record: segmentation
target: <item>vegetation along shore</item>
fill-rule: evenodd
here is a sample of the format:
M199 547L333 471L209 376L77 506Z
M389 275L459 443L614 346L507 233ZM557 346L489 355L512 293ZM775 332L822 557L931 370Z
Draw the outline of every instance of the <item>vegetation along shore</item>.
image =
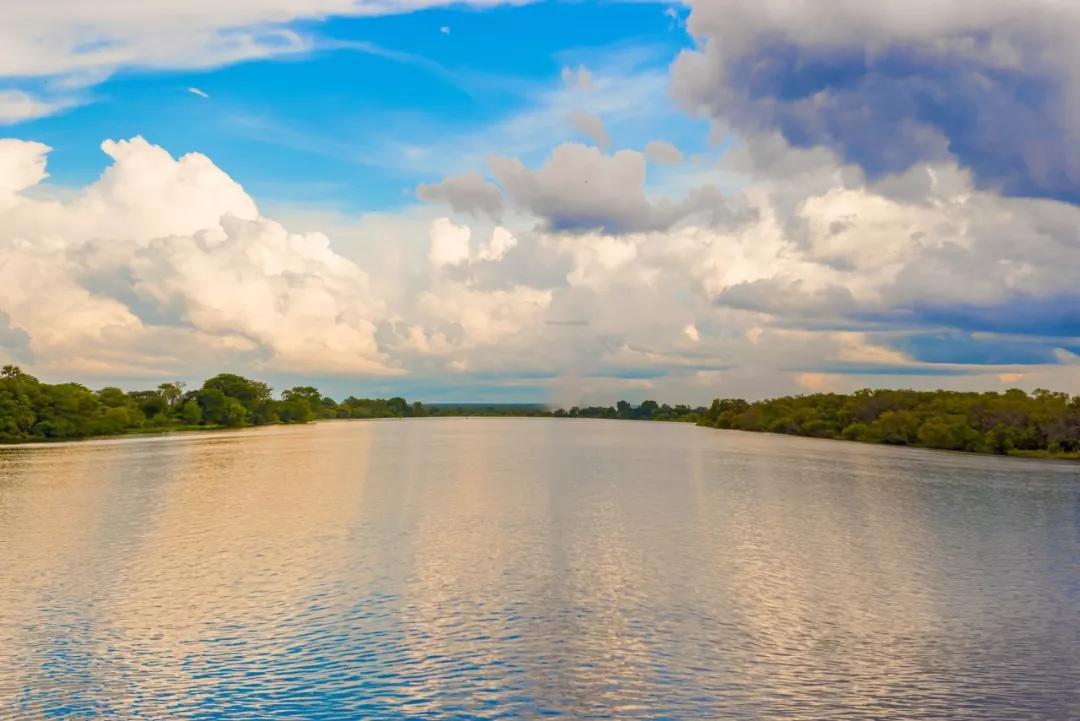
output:
M206 380L199 389L187 389L183 383L165 383L152 390L126 391L111 386L95 391L76 383L47 384L11 365L0 368L0 442L9 443L73 439L140 433L298 423L337 418L390 418L467 415L536 416L690 422L709 427L975 452L1080 459L1080 397L1045 390L992 392L878 390L793 396L754 402L738 399L716 399L708 407L672 406L648 400L636 406L622 400L614 406L593 406L554 410L533 404L424 404L399 397L380 399L349 397L339 402L325 396L312 386L289 387L276 398L268 384L226 372Z

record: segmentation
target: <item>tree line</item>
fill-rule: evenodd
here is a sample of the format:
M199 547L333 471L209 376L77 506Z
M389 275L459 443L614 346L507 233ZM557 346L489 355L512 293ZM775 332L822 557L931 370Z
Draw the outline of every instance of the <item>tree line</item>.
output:
M15 366L0 367L0 442L71 439L132 433L252 426L340 418L393 418L468 415L534 416L689 422L709 427L998 454L1047 455L1080 458L1080 397L1039 389L1030 394L1018 389L996 392L861 390L851 394L825 393L784 397L754 402L736 398L716 399L707 407L661 404L649 399L636 406L624 400L613 406L591 406L554 409L526 404L411 404L403 398L375 399L349 397L338 403L310 385L287 388L276 399L269 384L228 373L216 375L194 390L179 382L160 384L155 390L129 391L108 387L95 391L76 383L46 384Z
M181 382L163 383L153 390L126 392L114 386L94 391L76 383L46 384L16 366L0 367L0 442L71 439L132 433L204 428L223 428L286 423L305 423L316 419L405 417L427 415L421 403L409 404L404 398L372 399L349 397L339 403L310 386L288 388L275 398L269 385L234 374L220 374L206 380L199 389L188 389Z
M1080 398L1039 388L1030 394L1017 388L1001 392L866 390L848 394L827 393L779 398L752 403L741 399L715 399L698 422L705 426L867 442L997 454L1080 456Z
M636 407L621 399L615 406L602 406L574 407L568 409L557 409L551 414L555 417L582 418L596 418L630 420L688 422L698 422L706 411L704 407L693 408L683 404L672 406L665 404L660 404L653 400L646 400Z

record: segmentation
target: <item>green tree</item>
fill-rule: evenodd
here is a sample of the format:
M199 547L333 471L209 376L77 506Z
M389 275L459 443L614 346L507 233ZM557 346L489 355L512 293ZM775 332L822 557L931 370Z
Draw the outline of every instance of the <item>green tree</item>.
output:
M185 383L177 381L159 384L157 391L171 409L180 405L183 398Z
M205 388L198 393L197 401L201 409L203 421L212 424L226 424L225 417L226 395L218 388Z
M237 427L249 423L251 415L248 409L238 399L230 397L226 397L224 406L223 417L223 423L228 426Z
M197 425L203 422L203 412L198 402L193 399L186 400L182 406L180 416L183 423L189 425Z

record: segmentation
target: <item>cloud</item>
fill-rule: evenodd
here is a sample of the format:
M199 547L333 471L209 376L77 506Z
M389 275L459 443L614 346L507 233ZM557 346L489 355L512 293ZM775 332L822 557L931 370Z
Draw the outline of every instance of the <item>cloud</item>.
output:
M6 10L7 21L0 31L0 75L60 75L95 68L145 67L198 68L304 50L309 40L288 26L293 22L335 15L368 16L412 12L420 9L458 4L449 0L371 0L355 3L338 0L279 0L273 3L251 0L196 6L170 0L151 0L135 5L119 0L104 0L90 5L72 0L61 0L61 6L20 3ZM489 7L501 4L501 0L466 0L465 4L477 7ZM506 0L518 5L522 0Z
M613 232L645 231L669 228L681 221L696 215L714 223L728 218L729 209L722 195L713 186L702 187L678 202L650 199L645 193L646 162L642 153L626 150L607 155L597 149L577 144L562 144L554 150L542 167L531 171L518 158L496 156L489 159L490 170L519 207L542 219L549 228L555 231L601 229Z
M74 99L46 100L19 90L0 90L0 124L12 124L53 114L69 107L75 103Z
M517 238L510 233L507 229L500 227L495 227L493 231L488 243L479 249L476 255L477 260L482 261L498 261L503 259L510 250L517 246L518 242Z
M440 26L439 30L441 34L447 35L451 34L451 28L448 26Z
M448 218L439 218L432 222L429 231L430 246L428 257L431 263L437 266L458 265L467 261L470 254L469 242L471 235L470 229L466 226L457 226Z
M577 132L590 138L600 149L605 150L609 148L612 142L601 117L597 115L581 111L577 111L570 116L570 124Z
M182 318L204 334L244 337L267 352L266 364L280 370L381 374L398 372L386 364L375 341L375 322L381 314L380 304L369 296L367 274L331 250L327 238L319 234L292 235L278 223L265 219L247 220L225 215L221 221L222 236L212 232L156 239L137 253L130 266L135 292L163 306L177 308Z
M650 142L646 145L645 154L648 160L654 163L665 165L676 165L683 162L684 157L681 151L674 145L667 141L655 140Z
M515 158L492 158L491 171L513 204L497 224L485 213L417 207L355 218L313 211L266 214L236 181L198 152L177 156L140 138L101 144L113 163L90 185L59 190L46 182L47 145L14 139L0 140L0 352L38 372L81 378L196 375L226 367L246 372L401 377L438 386L451 372L464 384L521 382L581 400L609 402L621 395L651 393L676 401L703 402L716 395L758 396L806 391L805 383L847 390L867 384L998 388L1000 374L1024 373L1023 384L1080 390L1069 348L1080 348L1076 267L1080 267L1080 207L1058 201L1007 197L979 187L972 173L954 163L921 163L902 173L874 178L833 150L797 148L771 133L744 138L730 150L717 174L737 173L745 180L727 197L690 193L674 200L645 193L645 155L628 150L609 155L582 145L560 146L535 170Z
M729 362L732 370L710 371L710 378L736 378L748 364L759 364L757 384L770 376L774 394L784 383L783 372L827 374L832 387L855 387L868 376L908 385L925 376L954 387L989 382L1020 364L1038 367L1042 379L1062 360L1058 348L1080 334L1075 290L1080 248L1080 207L1056 201L1010 198L977 188L971 175L954 165L918 165L906 172L873 180L829 151L806 151L769 138L752 138L731 151L728 162L748 175L747 186L730 202L751 208L739 223L716 226L692 222L652 231L626 232L611 228L564 230L550 241L573 262L566 278L579 300L587 290L598 299L587 312L598 332L646 343L658 349L642 362L678 367L686 362L686 351L679 351L679 329L724 329L718 334L699 332L701 352ZM604 298L639 299L629 316L649 331L636 332L619 325L604 308ZM1054 375L1055 381L1076 388L1076 382Z
M463 336L458 347L467 348L491 345L535 338L535 333L552 301L553 292L548 289L537 289L524 286L514 286L506 290L482 291L469 287L465 284L452 282L439 287L438 292L430 291L422 294L419 299L419 306L427 318L454 324L461 329ZM528 368L519 367L519 372L525 372Z
M670 103L669 83L666 68L640 67L640 58L626 51L626 59L620 54L596 71L590 91L584 94L577 86L528 85L521 88L523 108L489 124L468 125L463 129L450 128L422 146L410 148L421 152L406 153L406 147L396 143L385 143L371 152L379 164L413 173L428 174L439 168L448 175L462 175L479 170L493 153L524 158L533 158L550 152L552 148L567 140L567 119L577 112L588 112L604 118L606 123L632 128L643 126L669 127L685 120L681 112Z
M194 5L173 0L149 0L136 4L115 0L87 3L76 0L59 0L45 4L17 3L5 8L5 22L0 25L0 76L41 80L44 87L86 88L98 84L123 69L207 69L239 62L310 52L324 43L305 29L305 22L333 16L379 16L461 4L481 8L507 4L523 4L530 0L368 0L349 2L341 0L277 0L271 4L257 0L237 0L225 3ZM57 99L36 98L22 91L0 91L0 123L11 123L51 114L86 101L88 95L71 92Z
M187 90L188 92L197 96L205 99L209 99L210 95L202 90L196 87L188 87Z
M11 325L10 319L6 313L0 310L0 357L6 364L18 358L26 358L29 351L29 336L22 330Z
M475 171L457 176L452 176L433 184L421 184L417 189L417 196L428 202L440 202L449 204L454 211L460 213L467 213L475 216L483 214L496 218L500 216L504 208L502 193L496 186L486 181Z
M561 76L563 81L567 86L575 89L590 90L594 89L594 82L593 77L589 70L584 66L580 66L577 68L564 67L561 72Z
M448 218L442 217L432 221L429 228L429 244L428 259L436 267L458 266L471 262L494 262L502 260L508 252L516 246L518 241L507 229L496 226L492 231L489 241L478 248L473 248L471 242L472 232L469 227L456 225Z
M949 332L903 334L890 344L917 361L927 363L946 363L992 365L1024 365L1056 363L1055 349L1038 341L1026 340L1015 340L981 337L971 333L953 331Z
M838 390L837 378L829 374L812 372L805 372L798 375L797 380L800 386L805 389L815 393L826 392L834 392Z
M813 4L780 1L695 0L689 22L690 31L701 40L698 49L684 53L672 68L675 92L689 108L709 114L720 128L733 128L742 133L777 131L796 148L828 147L875 178L899 172L925 161L946 162L953 158L972 170L980 187L1003 190L1006 194L1080 201L1080 48L1074 40L1080 29L1080 4L1053 0L1006 0L972 3L924 1L869 4L836 0Z
M262 216L244 190L203 155L190 154L177 159L138 137L128 141L106 141L101 148L115 161L96 182L62 199L22 194L44 179L45 145L5 139L0 147L0 310L28 340L28 345L43 366L58 372L155 374L180 366L201 354L208 359L235 352L246 357L248 363L284 370L367 373L395 373L374 342L374 322L383 311L368 291L366 273L331 250L325 235L292 233ZM48 288L49 302L42 302L42 288Z
M46 166L47 155L51 148L41 143L10 138L0 138L0 202L15 203L15 194L39 183L47 177Z

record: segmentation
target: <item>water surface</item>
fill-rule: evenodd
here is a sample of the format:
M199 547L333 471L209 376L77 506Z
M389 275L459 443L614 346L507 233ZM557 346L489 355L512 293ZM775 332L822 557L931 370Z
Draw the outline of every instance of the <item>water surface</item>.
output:
M700 429L686 425L562 419L428 419L340 423L0 450L0 718L465 719L561 717L571 719L1080 719L1080 466Z

